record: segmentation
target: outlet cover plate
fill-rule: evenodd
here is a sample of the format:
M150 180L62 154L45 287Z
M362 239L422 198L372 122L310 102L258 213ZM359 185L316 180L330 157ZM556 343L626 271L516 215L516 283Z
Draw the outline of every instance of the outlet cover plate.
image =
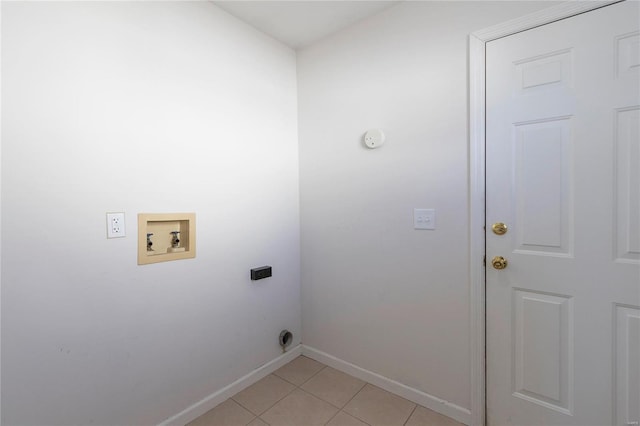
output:
M120 238L126 236L125 217L125 212L119 212L117 213L107 213L107 238Z

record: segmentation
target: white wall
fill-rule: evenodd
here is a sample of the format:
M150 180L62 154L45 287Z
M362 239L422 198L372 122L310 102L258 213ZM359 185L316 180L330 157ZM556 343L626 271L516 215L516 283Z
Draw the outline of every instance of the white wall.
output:
M470 404L468 209L468 34L474 31L552 5L548 2L405 2L298 53L298 82L302 249L303 343L351 363L469 410ZM436 208L437 226L436 231L414 231L412 217L414 207ZM363 146L361 137L368 128L383 128L388 136L385 146L371 151Z
M2 424L31 424L150 424L159 422L280 355L277 336L285 326L300 338L299 208L295 53L236 20L207 2L2 2ZM136 215L140 212L195 212L197 216L197 259L141 266L136 265ZM127 238L106 240L105 212L126 211ZM274 277L258 282L249 281L249 268L266 264L274 266Z

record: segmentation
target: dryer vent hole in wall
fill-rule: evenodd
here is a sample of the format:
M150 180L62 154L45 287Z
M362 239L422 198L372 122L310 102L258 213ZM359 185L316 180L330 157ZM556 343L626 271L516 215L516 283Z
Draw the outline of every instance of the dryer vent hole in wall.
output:
M283 353L287 352L286 351L286 347L290 345L292 341L293 336L291 332L285 329L286 330L282 330L279 336L279 343L282 348Z

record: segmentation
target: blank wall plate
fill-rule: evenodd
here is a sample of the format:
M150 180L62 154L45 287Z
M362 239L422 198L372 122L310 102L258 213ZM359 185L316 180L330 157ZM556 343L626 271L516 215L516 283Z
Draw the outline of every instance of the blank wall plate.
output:
M126 236L125 219L125 212L120 212L118 213L107 213L107 238L120 238Z
M414 229L435 230L435 209L422 209L414 208Z

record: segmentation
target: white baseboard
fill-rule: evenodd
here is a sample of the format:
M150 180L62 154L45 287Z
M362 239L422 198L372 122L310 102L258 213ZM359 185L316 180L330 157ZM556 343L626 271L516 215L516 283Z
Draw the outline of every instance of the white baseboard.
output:
M215 392L177 414L163 421L159 426L182 426L194 420L207 412L237 393L241 391L280 368L297 357L302 354L302 345L298 345L280 356L258 368L225 387Z
M432 410L454 419L468 426L471 422L471 414L470 410L464 408L426 393L362 368L323 352L308 346L302 344L302 355L306 356L338 370L370 383L381 388Z
M225 387L215 392L177 414L163 421L159 426L182 426L194 420L234 395L275 371L300 355L306 356L338 370L344 372L402 397L437 412L452 418L467 425L471 422L471 411L449 402L357 366L311 347L303 345L298 345L275 359L258 368Z

